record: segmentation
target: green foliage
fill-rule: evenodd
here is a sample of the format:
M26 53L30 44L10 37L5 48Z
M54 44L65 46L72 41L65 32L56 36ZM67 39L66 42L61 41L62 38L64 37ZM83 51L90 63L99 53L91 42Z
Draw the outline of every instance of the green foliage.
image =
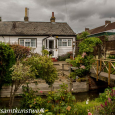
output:
M110 55L106 58L112 59L115 59L115 55Z
M88 113L89 112L94 113L96 109L97 112L100 107L101 102L93 100L94 101L89 101L87 105L86 102L87 101L81 102L77 102L77 104L74 95L73 97L71 93L67 91L67 87L68 88L66 84L62 84L64 85L61 85L61 89L58 90L54 92L49 92L49 94L45 97L47 98L41 98L41 96L37 96L34 94L38 92L32 90L32 89L26 87L22 88L24 89L23 91L24 93L22 95L21 105L21 109L39 109L44 108L45 112L44 111L43 115L87 115Z
M75 107L74 109L75 103L75 99L74 95L73 97L71 93L67 91L67 87L69 87L65 84L63 84L62 86L61 84L61 89L60 89L55 92L50 92L47 98L47 109L55 115L57 114L70 115L76 115L75 112Z
M81 102L77 102L75 106L76 106L77 110L77 114L75 115L88 115L88 112L91 112L93 114L91 115L95 115L93 113L98 110L98 108L99 108L101 103L99 102L97 102L94 100L90 101L89 101L87 105L86 102L87 101Z
M23 90L24 92L22 96L23 96L21 103L21 108L26 109L39 109L43 108L45 109L45 113L42 115L59 115L57 114L62 115L76 115L75 101L75 97L74 96L73 97L71 93L67 91L67 86L68 85L65 84L61 85L61 89L60 89L55 92L49 92L49 94L48 94L46 99L43 99L39 96L35 96L35 91L32 91L30 88L28 92L26 88L25 87L25 90Z
M30 55L30 53L31 49L27 47L22 46L18 44L13 44L9 46L14 50L14 53L17 61L17 58L19 60L23 59Z
M13 67L9 69L12 70L11 77L12 75L12 80L16 82L21 81L19 82L23 81L22 82L29 79L30 78L35 78L35 73L37 72L32 72L30 67L32 66L27 66L19 62L16 63L16 64L12 66Z
M47 84L52 85L57 77L57 73L56 69L53 65L53 63L50 57L46 56L33 56L29 58L28 58L22 62L24 63L24 64L28 66L29 65L31 65L31 71L34 71L32 72L36 71L36 78L41 78L45 80Z
M15 57L14 52L10 47L9 45L4 43L0 42L0 90L2 88L3 84L7 84L11 83L11 72L13 72L9 69L13 66L14 63L15 65Z
M108 98L112 98L110 99L115 100L115 87L111 88L106 88L103 94L102 92L99 96L100 97L96 99L96 101L104 103Z
M99 38L93 37L89 37L91 38L84 39L79 45L79 49L80 47L79 52L81 53L86 52L91 53L89 52L93 52L94 48L94 46L99 45L97 44L102 44L102 42Z
M86 31L83 32L79 35L77 35L77 40L82 39L84 39L88 36L86 35L91 35Z
M30 105L32 104L30 103L34 101L31 101L37 97L35 94L37 91L33 91L32 88L31 88L24 86L22 87L23 91L23 94L21 94L22 98L21 100L21 104L20 108L23 109L30 109L32 107Z
M92 38L88 38L84 39L81 43L80 41L79 48L80 48L79 51L82 55L83 56L79 55L76 57L75 58L75 59L70 61L70 63L71 63L73 67L77 67L75 71L74 71L76 74L76 76L82 77L88 74L89 74L90 68L93 62L94 62L93 57L94 56L89 53L93 52L94 48L94 46L95 46L102 43L102 42L99 38L91 37Z
M115 87L111 88L113 89L109 88L105 89L104 93L100 94L99 98L95 99L97 100L95 101L102 102L101 107L99 111L101 115L114 115L115 113Z
M90 56L84 55L86 56L77 55L79 56L75 57L75 60L71 60L70 63L71 63L73 67L77 67L75 71L74 71L76 74L76 76L82 77L86 76L89 72L91 65L93 62L93 56L89 55Z
M35 78L35 72L32 72L30 66L27 66L19 62L16 63L16 64L12 66L13 67L9 69L12 70L11 77L12 75L12 82L10 95L9 108L11 109L12 108L15 95L16 91L20 88L21 85L25 83L25 82L31 78L31 79ZM14 89L13 87L14 85Z
M49 55L49 52L48 51L44 49L43 51L42 49L42 52L43 56L48 55Z
M76 73L75 72L71 72L69 76L71 78L76 79Z
M71 60L69 59L64 60L68 63L70 63Z
M59 61L64 61L69 58L70 58L70 57L72 54L72 52L67 52L67 53L60 56L58 58Z
M45 48L44 44L42 47L42 50L46 49Z
M39 92L37 91L32 90L32 88L24 86L23 87L23 94L20 95L22 96L20 109L31 109L38 110L39 109L40 111L41 108L45 108L46 100L47 99L44 99L40 96L38 96L35 94ZM31 115L33 114L31 113L29 113ZM36 115L35 112L34 114ZM39 115L39 113L37 114ZM27 114L28 115L28 113Z

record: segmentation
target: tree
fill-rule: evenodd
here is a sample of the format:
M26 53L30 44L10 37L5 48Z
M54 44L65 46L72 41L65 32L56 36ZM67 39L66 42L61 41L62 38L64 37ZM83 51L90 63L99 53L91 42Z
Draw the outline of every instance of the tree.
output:
M26 66L31 65L31 70L34 71L36 70L37 74L36 73L36 78L41 78L46 81L47 84L51 86L52 86L52 85L56 79L57 77L57 71L55 67L53 66L53 62L52 61L50 56L49 58L46 54L45 56L33 56L29 58L28 58L22 62L26 64Z
M36 74L35 70L33 73L30 68L32 66L27 66L23 64L18 61L14 66L13 64L13 67L9 70L12 70L12 75L11 73L12 78L12 82L10 95L9 108L11 109L12 108L15 95L15 94L22 84L23 84L28 80L31 78L31 79L35 78L35 72ZM14 85L14 89L13 91L13 87Z
M91 34L86 31L85 31L83 32L79 35L77 35L77 40L82 39L83 39L87 38L88 37L86 36Z
M1 90L3 85L6 84L7 84L7 85L11 83L12 79L11 78L11 72L13 72L9 69L13 66L14 63L15 65L15 57L13 49L11 49L11 47L7 44L0 42L0 92Z

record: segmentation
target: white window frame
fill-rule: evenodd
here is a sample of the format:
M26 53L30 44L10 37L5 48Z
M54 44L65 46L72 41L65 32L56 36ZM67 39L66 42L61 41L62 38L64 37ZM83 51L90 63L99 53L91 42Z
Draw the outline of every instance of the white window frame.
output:
M58 38L62 40L61 42L61 46L59 46L59 39L58 42L58 47L72 47L72 43L73 39L71 38ZM62 43L65 42L67 43L67 46L62 46ZM68 46L68 42L70 39L71 41L71 46ZM64 41L64 39L67 40L67 41Z
M28 42L26 41L27 39L29 43L30 41L30 46L28 46L29 47L36 48L37 46L37 39L35 38L19 38L19 43L20 45L20 40L24 40L24 45L26 48L27 46L25 46L25 42ZM35 41L35 47L31 46L31 40L34 39Z

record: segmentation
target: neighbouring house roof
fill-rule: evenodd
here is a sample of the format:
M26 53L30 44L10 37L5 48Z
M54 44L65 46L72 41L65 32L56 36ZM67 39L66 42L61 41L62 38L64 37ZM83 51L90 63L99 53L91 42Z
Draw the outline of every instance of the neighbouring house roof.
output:
M88 31L90 34L94 34L106 31L115 29L115 22L111 23L110 23L106 25L105 25L92 29Z
M114 32L104 31L106 32L102 32L94 34L89 35L86 37L93 37L104 36L105 35L106 36L115 35L115 32Z
M100 26L96 28L91 29L87 28L87 32L88 32L91 34L87 36L90 37L94 37L106 35L115 35L115 22L111 23L111 22L102 26ZM79 35L81 34L80 32ZM105 22L106 22L106 21L105 20Z
M11 35L15 36L30 35L28 36L33 35L31 36L36 35L45 35L43 36L48 35L54 35L58 36L59 35L67 36L71 35L69 36L74 36L76 35L69 25L68 24L64 22L65 23L57 22L25 22L21 21L23 22L19 21L1 21L0 24L0 35Z

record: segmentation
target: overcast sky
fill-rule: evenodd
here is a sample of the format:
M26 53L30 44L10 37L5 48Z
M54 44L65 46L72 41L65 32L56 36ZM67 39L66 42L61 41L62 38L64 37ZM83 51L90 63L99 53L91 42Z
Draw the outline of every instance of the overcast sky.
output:
M114 22L115 20L115 0L0 0L0 16L1 16L3 21L22 21L24 20L25 12L25 7L28 7L29 9L29 21L38 21L49 22L53 11L54 13L54 14L56 18L56 22L67 22L74 31L75 33L79 33L85 30L85 27L92 29L105 24L105 20L111 20L111 22Z

